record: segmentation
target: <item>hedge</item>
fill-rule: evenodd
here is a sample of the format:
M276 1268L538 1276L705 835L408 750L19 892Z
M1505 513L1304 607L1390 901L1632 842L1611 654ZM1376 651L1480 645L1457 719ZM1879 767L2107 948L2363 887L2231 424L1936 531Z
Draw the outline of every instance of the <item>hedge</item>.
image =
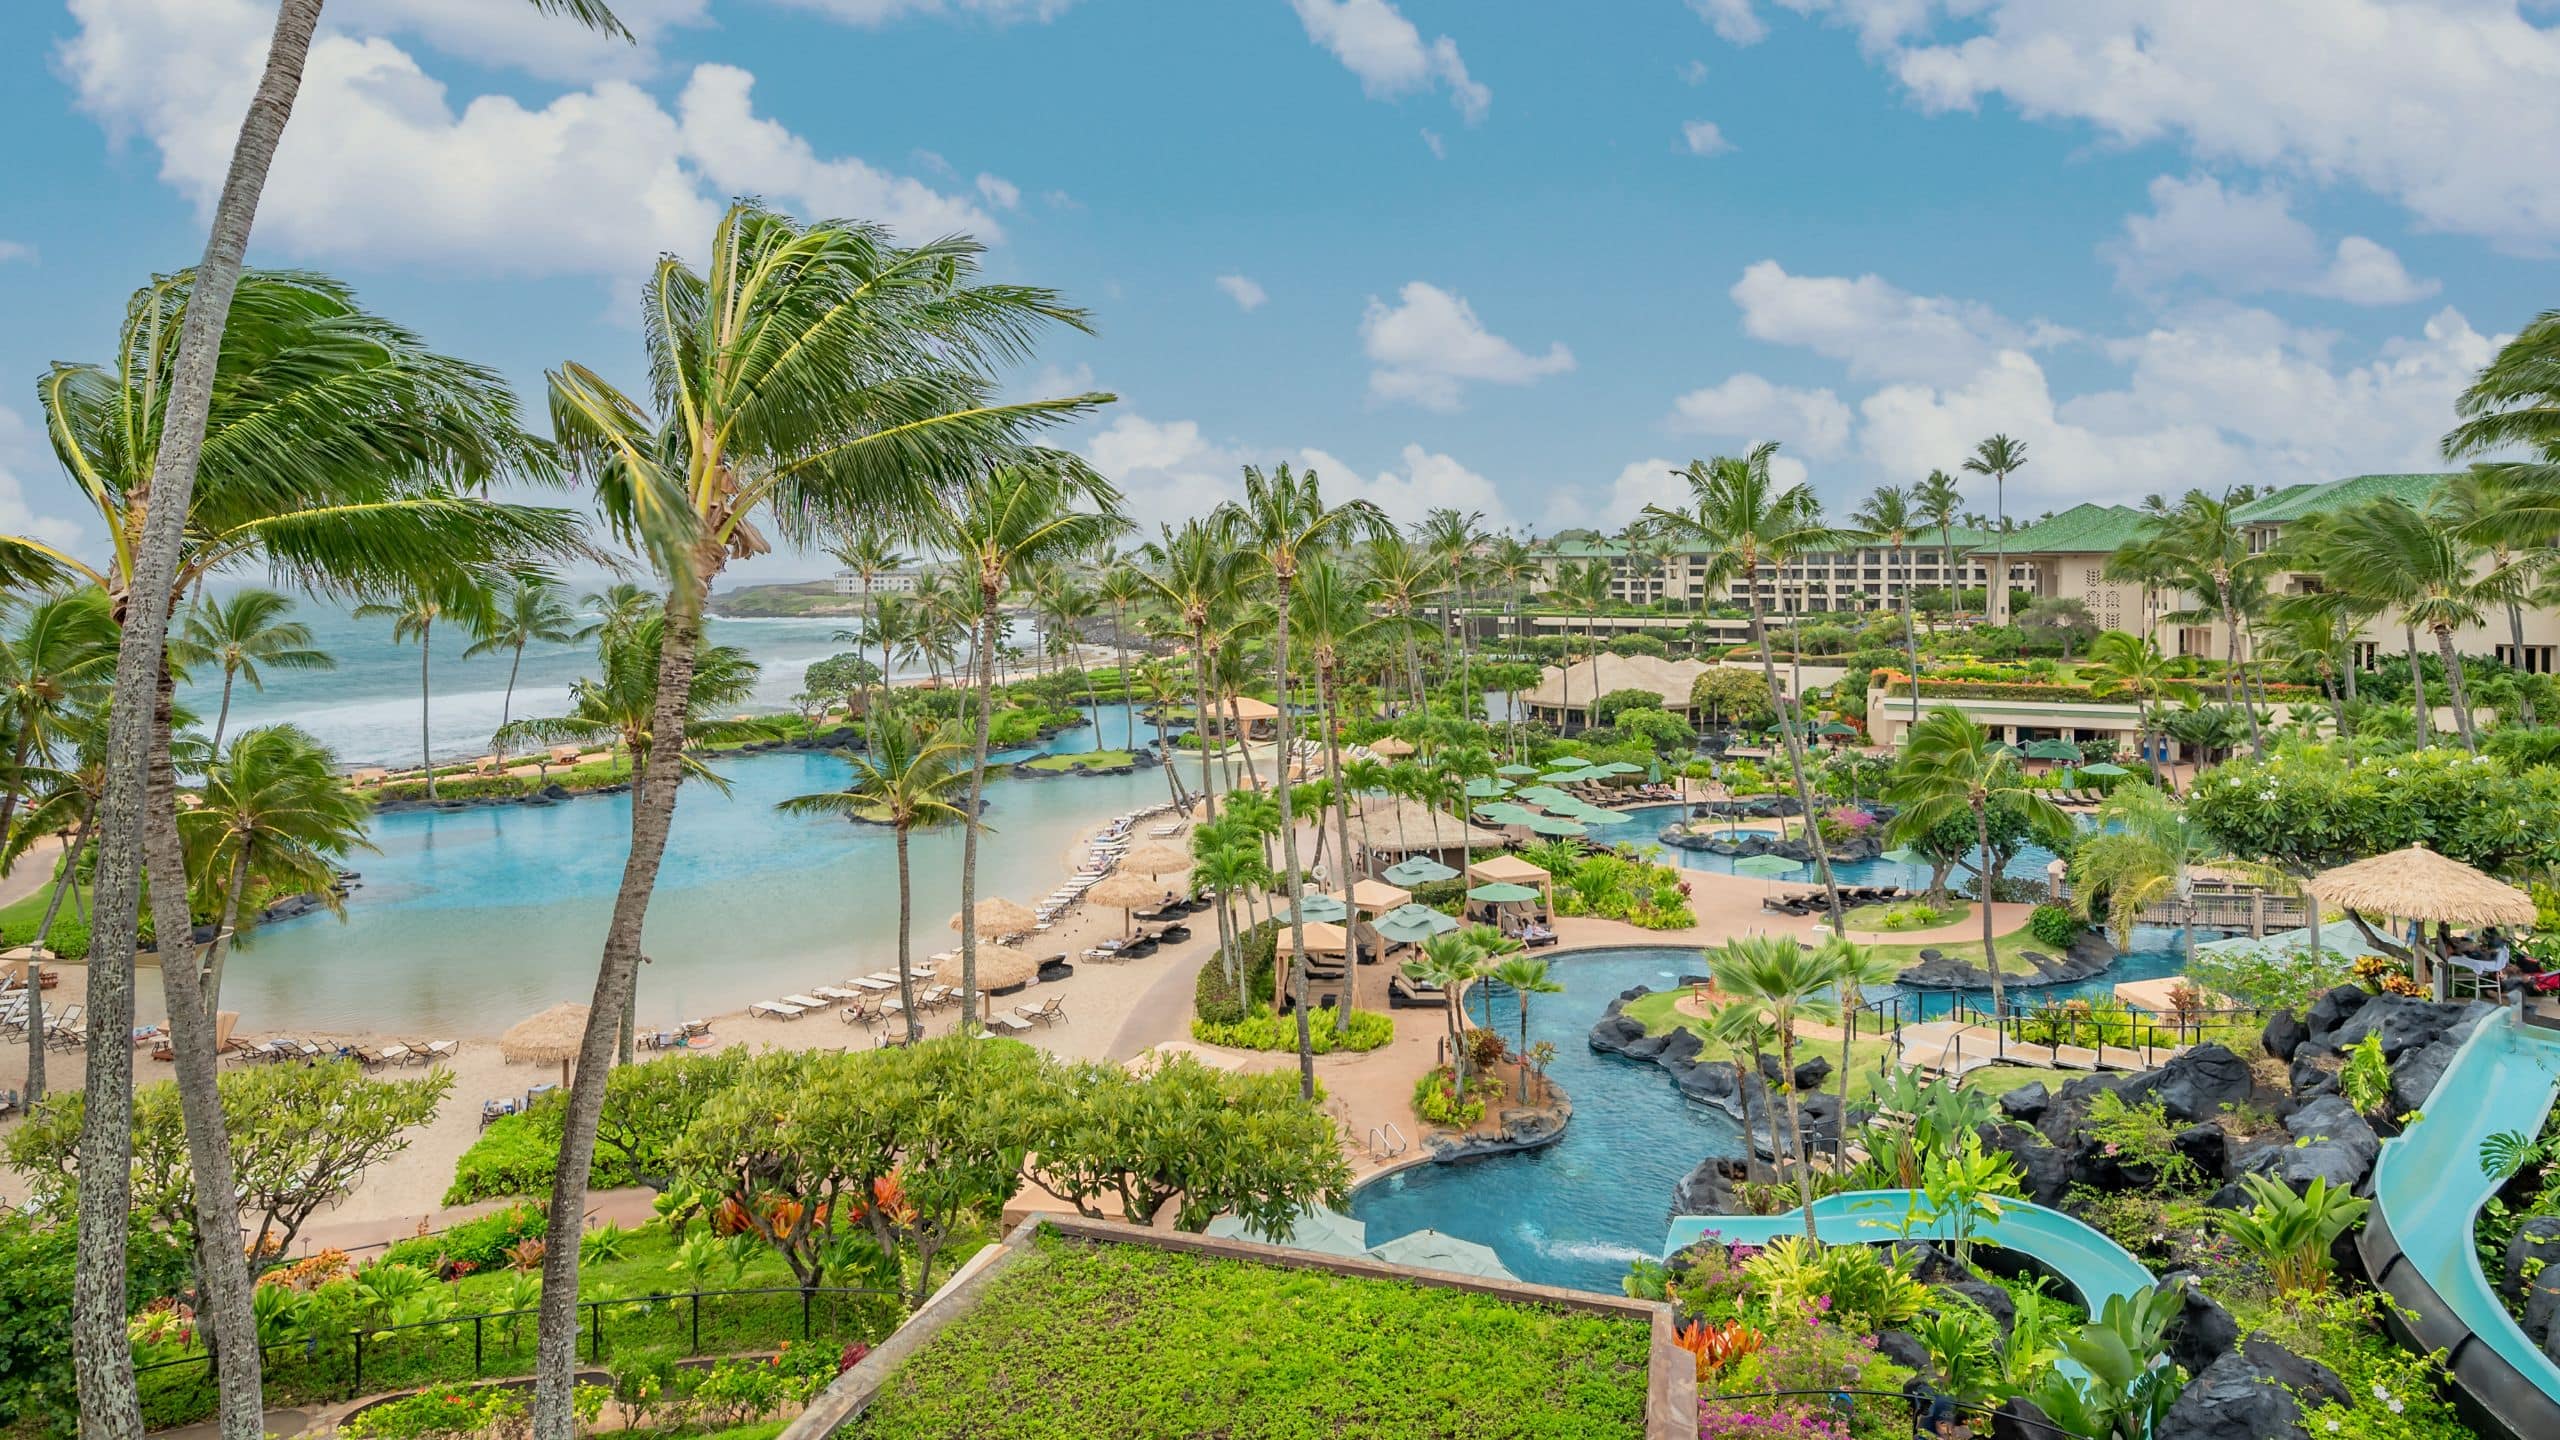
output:
M1244 984L1242 996L1228 986L1226 965L1214 954L1199 970L1195 984L1195 1014L1200 1021L1215 1024L1231 1024L1244 1019L1253 998L1271 994L1275 961L1277 926L1275 921L1263 921L1246 931L1241 942ZM1215 925L1214 916L1207 923Z
M496 1198L549 1195L556 1175L559 1144L558 1126L539 1113L544 1106L555 1109L565 1106L565 1092L554 1092L536 1103L537 1109L493 1121L457 1162L454 1180L442 1203L456 1205ZM642 1183L613 1150L599 1146L591 1168L590 1188L618 1188Z
M1267 1006L1256 1006L1243 1020L1225 1023L1194 1019L1190 1034L1197 1043L1249 1050L1294 1053L1298 1048L1296 1017L1275 1015ZM1318 1010L1310 1015L1309 1036L1311 1052L1323 1055L1338 1050L1362 1052L1378 1049L1393 1039L1393 1022L1385 1013L1353 1010L1347 1033L1338 1030L1333 1012Z

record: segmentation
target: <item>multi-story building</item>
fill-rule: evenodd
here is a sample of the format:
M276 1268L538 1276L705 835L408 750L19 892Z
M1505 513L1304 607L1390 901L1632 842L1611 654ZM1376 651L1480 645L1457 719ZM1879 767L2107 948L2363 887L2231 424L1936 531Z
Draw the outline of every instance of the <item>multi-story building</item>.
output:
M1709 584L1706 553L1672 548L1656 552L1609 540L1557 540L1542 545L1543 584L1552 587L1565 565L1605 560L1611 571L1610 596L1616 603L1642 605L1665 601L1687 606L1749 606L1754 587L1764 612L1774 615L1869 612L1899 607L1906 589L1918 596L1949 587L1970 588L1986 585L1990 555L1976 549L1991 538L1986 532L1958 528L1945 538L1935 529L1914 534L1897 559L1889 546L1875 543L1837 551L1810 552L1779 566L1765 566L1747 583L1741 577ZM1956 556L1952 573L1945 564L1949 542Z
M914 591L922 571L907 569L881 572L870 576L867 584L863 575L855 570L845 569L837 571L833 577L834 592L841 596L858 596L883 593L908 593Z

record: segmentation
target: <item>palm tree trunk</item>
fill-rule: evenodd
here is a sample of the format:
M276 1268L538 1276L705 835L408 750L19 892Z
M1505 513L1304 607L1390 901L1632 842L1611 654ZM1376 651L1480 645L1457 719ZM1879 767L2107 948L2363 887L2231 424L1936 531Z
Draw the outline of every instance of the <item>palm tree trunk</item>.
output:
M2230 702L2234 683L2241 684L2240 703L2248 724L2254 758L2264 760L2264 738L2258 723L2255 706L2249 702L2240 660L2241 630L2239 615L2233 602L2230 582L2227 573L2216 571L2217 596L2226 628L2226 672L2224 683L2226 703Z
M2525 643L2521 605L2509 600L2506 607L2517 666L2521 671L2525 658ZM2519 685L2517 691L2520 718L2527 729L2537 727L2539 722L2529 686Z
M1980 874L1979 901L1985 949L1985 967L1990 981L1995 1027L2005 1016L2005 992L1995 938L1993 911L1996 886L1992 853L1987 827L1987 806L1977 800L1972 806L1976 823Z
M1194 629L1193 660L1196 697L1195 735L1199 738L1202 761L1202 794L1205 819L1214 823L1216 816L1214 775L1216 770L1210 748L1213 739L1212 726L1214 715L1211 699L1207 663L1207 645L1204 629ZM1167 750L1169 764L1171 751L1169 746Z
M1781 739L1787 752L1804 823L1804 834L1815 858L1818 874L1825 891L1835 934L1846 936L1844 909L1819 826L1806 773L1806 763L1790 713L1789 700L1781 693L1755 584L1750 591L1750 614L1764 673L1764 681L1777 708Z
M976 986L977 919L975 915L980 826L992 709L993 661L998 589L981 581L982 605L978 627L981 634L976 681L978 694L973 741L973 759L969 813L964 821L961 896L962 1015L958 1027L963 1034L974 1029L977 1018L978 992Z
M519 675L524 645L520 642L514 647L508 680L503 693L501 723L497 735L502 737L511 717L512 692ZM499 762L498 770L502 776L505 770L505 753L502 740L493 737L492 748L496 752Z
M264 71L244 117L185 313L151 483L128 501L146 517L134 548L130 588L120 599L120 638L106 751L111 758L97 815L101 835L94 934L86 997L89 1022L110 1038L130 1030L133 1012L132 960L140 905L147 755L183 534L202 448L222 333L238 282L260 192L293 106L323 0L281 0ZM127 1247L131 1218L132 1055L129 1045L115 1043L87 1048L72 1340L83 1440L132 1440L144 1430L127 1328Z
M31 957L23 968L24 991L30 1007L30 1022L27 1029L24 1108L31 1110L43 1097L46 1088L45 1035L41 1021L40 956L67 891L76 889L78 861L90 834L90 818L84 813L71 841L61 858L62 874L56 881L44 913L30 942Z
M1346 901L1350 898L1354 879L1348 816L1349 787L1344 783L1338 741L1338 716L1333 664L1320 660L1317 673L1328 768L1332 777L1342 878ZM1337 1007L1336 1034L1347 1035L1350 1024L1351 1002L1357 986L1358 965L1357 910L1346 919L1346 941L1351 953L1347 967L1343 1003Z
M431 801L437 797L435 768L432 759L430 735L430 707L431 685L430 669L432 621L420 630L421 658L421 754L426 796Z
M223 683L216 724L211 737L211 752L218 757L221 751L221 745L227 724L227 717L232 697L236 671L234 667L225 665ZM0 830L5 830L7 815L5 810L0 810Z
M2432 726L2425 682L2414 628L2404 625L2404 637L2413 690L2414 734L2419 748L2424 748L2431 743Z
M1123 613L1120 604L1114 603L1113 632L1115 661L1119 674L1126 722L1125 726L1126 748L1133 753L1138 749L1134 731L1138 719L1134 685L1128 664L1123 629Z
M224 905L202 972L203 1011L209 1023L218 1015L220 990L225 966L230 953L241 902L251 867L253 843L244 840L234 860L226 887Z
M219 1095L211 1019L204 1005L192 938L189 884L176 819L176 773L169 746L175 677L164 663L157 686L143 843L176 1076L192 1175L198 1281L219 1380L220 1431L225 1440L257 1440L265 1434L261 1356L251 1304L251 1278L240 1240L239 1203L233 1160ZM100 1032L92 1021L93 1043L130 1053L129 1028Z
M1794 1067L1793 1056L1794 1035L1791 1022L1777 1027L1781 1055L1781 1073L1791 1145L1797 1169L1805 1236L1809 1244L1819 1244L1813 1208L1815 1198L1813 1172L1802 1126L1800 1108L1793 1082Z
M2477 753L2477 744L2473 718L2470 711L2459 657L2453 643L2451 629L2437 626L2434 633L2441 662L2446 673L2449 697L2454 710L2458 732L2467 752Z
M668 596L651 725L651 757L636 756L630 850L607 932L568 1101L550 1206L538 1323L533 1429L536 1440L569 1440L573 1428L572 1393L578 1338L578 1249L606 1082L615 1054L619 1022L635 985L643 926L664 854L683 773L681 759L701 629L702 596L720 566L716 553L698 557L694 570L676 577Z
M897 939L897 965L903 1018L910 1041L922 1038L922 1025L918 1019L912 969L911 936L913 914L910 857L910 826L901 822L894 829L898 884L899 912Z
M1748 1094L1749 1075L1743 1062L1744 1047L1734 1045L1731 1058L1736 1078L1736 1098L1740 1113L1745 1145L1744 1162L1744 1179L1749 1180L1751 1163L1757 1152L1757 1141L1752 1122L1752 1112ZM1755 1052L1753 1063L1755 1068L1757 1063Z
M2352 739L2355 732L2353 723L2349 717L2349 712L2359 701L2357 672L2359 668L2353 642L2351 639L2340 671L2341 704L2339 719L2339 734Z
M1904 565L1903 604L1907 647L1911 666L1910 682L1911 686L1910 724L1916 727L1920 719L1920 661L1912 605L1913 576L1912 567ZM1898 557L1902 552L1898 546L1894 552Z
M1275 677L1279 696L1281 748L1275 759L1276 777L1274 788L1278 801L1285 875L1291 902L1292 952L1290 970L1300 1061L1302 1100L1314 1101L1313 1055L1305 967L1304 925L1298 900L1303 894L1304 880L1299 861L1287 768L1289 737L1287 722L1289 612L1294 575L1287 568L1275 569L1278 620L1275 626Z

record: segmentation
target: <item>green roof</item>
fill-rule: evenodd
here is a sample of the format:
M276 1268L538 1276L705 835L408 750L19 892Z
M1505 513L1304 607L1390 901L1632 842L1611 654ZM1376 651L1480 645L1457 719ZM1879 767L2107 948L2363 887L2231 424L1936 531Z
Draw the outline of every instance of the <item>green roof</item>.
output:
M2425 507L2446 475L2430 473L2407 474L2368 474L2325 483L2297 485L2238 507L2232 517L2236 522L2252 525L2280 524L2369 500L2395 497L2414 507Z
M1930 527L1910 532L1905 541L1906 548L1941 548L1950 544L1959 547L1988 546L1994 537L1991 531L1958 526L1948 528L1943 536L1938 528ZM1882 544L1880 540L1869 544Z
M2010 533L2005 540L2005 552L2012 555L2032 553L2111 553L2134 537L2149 517L2132 507L2083 503ZM1987 538L1976 546L1976 554L1994 548Z
M1617 542L1572 539L1546 542L1544 548L1551 554L1562 559L1611 558L1624 556L1630 553L1630 547Z

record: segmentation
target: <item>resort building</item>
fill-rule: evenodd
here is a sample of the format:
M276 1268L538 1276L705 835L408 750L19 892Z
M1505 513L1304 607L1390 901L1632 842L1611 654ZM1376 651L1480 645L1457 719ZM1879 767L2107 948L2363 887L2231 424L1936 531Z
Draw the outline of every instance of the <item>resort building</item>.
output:
M882 593L910 593L914 591L923 573L922 569L904 569L881 572L870 576L867 581L861 573L851 569L841 569L832 577L834 592L841 596L857 596Z
M1958 528L1944 535L1935 528L1913 534L1897 559L1891 547L1876 543L1839 551L1810 552L1783 565L1762 567L1756 576L1710 584L1706 552L1638 547L1616 540L1558 539L1542 546L1543 584L1552 588L1565 565L1604 560L1611 567L1611 600L1637 606L1667 601L1680 605L1748 607L1755 587L1762 610L1773 615L1870 612L1898 607L1906 590L1917 596L1950 587L1985 586L1992 557L1980 548L1992 538L1987 532ZM1945 555L1952 544L1955 566L1949 571Z
M1545 666L1538 684L1517 696L1526 718L1568 733L1588 727L1592 706L1602 697L1620 690L1644 690L1661 698L1663 708L1697 725L1701 718L1691 699L1696 678L1718 668L1742 668L1758 678L1757 663L1624 655L1604 652L1563 666ZM1835 684L1846 672L1838 665L1781 664L1777 671L1781 690L1789 693Z

